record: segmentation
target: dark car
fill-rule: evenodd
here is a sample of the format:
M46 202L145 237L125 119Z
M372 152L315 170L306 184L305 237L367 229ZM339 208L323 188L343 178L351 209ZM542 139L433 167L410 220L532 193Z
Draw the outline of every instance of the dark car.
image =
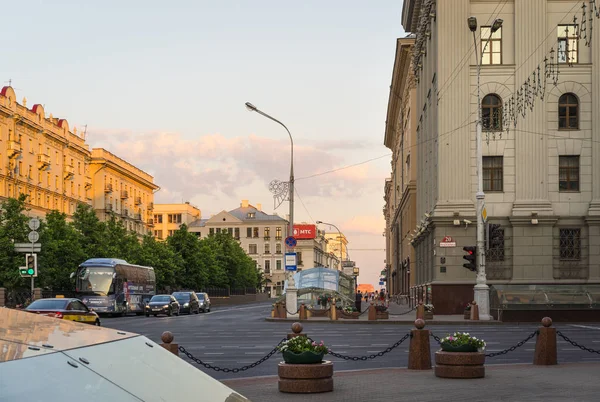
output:
M50 316L55 318L68 320L100 326L100 318L95 312L86 307L84 303L78 299L72 298L47 298L33 301L24 311Z
M192 313L198 314L200 311L200 305L198 297L195 292L191 291L183 291L179 292L175 292L172 294L180 304L180 312L183 313L194 314Z
M168 316L174 315L178 316L180 312L180 305L173 295L154 295L145 306L145 314L147 318L152 313L155 317L159 314L165 314Z
M199 300L199 307L202 312L210 312L211 307L211 303L208 294L203 292L200 292L196 294Z

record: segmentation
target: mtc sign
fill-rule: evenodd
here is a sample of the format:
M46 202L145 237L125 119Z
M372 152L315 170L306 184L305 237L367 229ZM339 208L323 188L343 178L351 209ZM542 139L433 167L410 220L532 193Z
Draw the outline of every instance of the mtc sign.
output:
M314 239L316 236L316 226L314 225L294 225L294 230L293 237L297 239Z

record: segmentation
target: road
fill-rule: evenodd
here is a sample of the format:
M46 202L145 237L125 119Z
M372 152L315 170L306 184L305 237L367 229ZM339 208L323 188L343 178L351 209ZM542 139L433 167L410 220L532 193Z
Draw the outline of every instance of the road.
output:
M184 347L196 357L214 366L232 368L244 366L260 359L272 350L290 330L290 324L267 322L263 319L270 315L271 302L230 307L214 307L210 313L167 317L141 317L102 318L102 326L142 334L159 343L163 331L171 331L175 337L175 342ZM304 332L317 341L323 340L333 351L344 355L359 356L374 354L384 350L395 343L412 329L410 325L328 324L304 322ZM538 326L534 324L471 325L467 322L455 325L436 325L429 328L436 335L442 337L453 331L465 331L487 342L486 353L504 350L527 338ZM398 347L381 357L364 361L348 361L329 357L336 365L336 371L407 366L409 339ZM559 323L555 326L571 339L595 350L600 349L600 323L571 324ZM213 371L192 363L216 379L223 379L275 375L277 364L281 359L277 354L257 367L236 374ZM577 362L600 362L600 355L580 350L558 337L558 363ZM534 338L520 348L506 354L486 359L486 364L532 363L535 342ZM437 348L432 338L431 348L433 353Z

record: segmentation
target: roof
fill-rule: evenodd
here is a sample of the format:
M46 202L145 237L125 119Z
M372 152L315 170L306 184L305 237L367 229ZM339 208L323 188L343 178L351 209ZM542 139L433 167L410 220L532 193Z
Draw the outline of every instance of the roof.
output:
M203 227L205 226L208 219L198 219L189 223L188 227Z
M277 215L271 215L267 214L253 206L249 205L248 207L240 207L236 209L229 211L230 214L239 219L245 222L252 221L272 221L287 222L286 220ZM255 213L255 218L249 218L248 215L250 213Z

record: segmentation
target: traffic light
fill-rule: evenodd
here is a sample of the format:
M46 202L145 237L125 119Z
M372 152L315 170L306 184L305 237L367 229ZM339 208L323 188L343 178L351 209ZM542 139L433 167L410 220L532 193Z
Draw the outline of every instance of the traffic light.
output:
M463 264L463 268L464 267L474 272L478 271L477 270L477 266L476 262L477 258L477 247L475 246L466 246L462 248L467 254L463 256L463 259L467 260L467 263Z
M20 268L20 275L23 276L30 276L36 277L37 275L37 254L26 254L26 266Z

